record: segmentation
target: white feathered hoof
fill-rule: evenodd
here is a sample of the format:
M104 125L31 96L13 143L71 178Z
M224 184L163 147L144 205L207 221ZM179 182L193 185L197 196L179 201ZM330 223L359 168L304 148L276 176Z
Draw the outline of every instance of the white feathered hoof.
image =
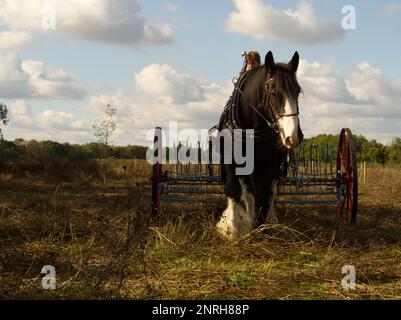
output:
M232 239L246 235L252 231L253 221L249 214L242 206L229 197L227 209L224 211L220 220L216 226L219 233L224 237L228 239Z

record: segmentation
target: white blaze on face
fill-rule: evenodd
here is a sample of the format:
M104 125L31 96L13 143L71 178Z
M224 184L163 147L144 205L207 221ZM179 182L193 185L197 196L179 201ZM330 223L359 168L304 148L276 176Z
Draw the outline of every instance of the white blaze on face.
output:
M283 145L290 149L294 148L300 143L300 138L298 134L299 130L299 120L298 116L291 116L287 117L282 117L278 120L280 128L280 133ZM286 98L285 101L284 114L296 114L298 111L297 107L297 103Z

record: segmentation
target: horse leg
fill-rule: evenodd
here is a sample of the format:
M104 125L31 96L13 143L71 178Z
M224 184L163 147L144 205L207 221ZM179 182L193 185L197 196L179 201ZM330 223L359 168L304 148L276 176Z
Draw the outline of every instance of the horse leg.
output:
M255 201L253 196L243 179L231 179L229 186L225 189L229 190L227 207L223 213L221 218L216 226L220 233L227 238L231 239L237 236L244 236L252 230L255 216L254 213ZM242 200L245 205L240 202Z
M265 197L260 197L260 195L255 195L255 223L254 227L256 228L266 223L266 221L268 214L268 202L267 202Z
M249 182L247 185L244 178L240 178L239 180L241 185L242 192L241 196L241 200L244 202L246 209L246 215L244 218L244 224L246 224L246 228L251 230L253 227L255 219L255 198L253 194Z
M271 186L269 190L267 189L255 187L255 190L259 190L255 195L255 199L256 215L255 228L263 224L270 223L274 223L272 224L278 223L277 215L274 204L274 201L277 194L277 180L271 180Z
M278 190L278 181L274 179L273 180L271 186L271 194L270 194L268 210L267 222L273 224L278 224L279 222L278 218L277 217L277 212L275 208L275 200Z

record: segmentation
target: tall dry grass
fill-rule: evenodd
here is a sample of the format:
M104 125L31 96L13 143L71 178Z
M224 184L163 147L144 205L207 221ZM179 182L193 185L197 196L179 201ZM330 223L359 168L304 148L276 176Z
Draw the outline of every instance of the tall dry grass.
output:
M165 206L160 217L155 219L150 216L150 190L149 179L151 167L145 162L107 160L97 163L97 170L104 173L96 176L91 171L68 181L53 179L38 179L42 174L22 176L3 176L0 185L0 298L67 299L106 299L113 298L136 299L379 299L401 299L401 202L400 198L401 172L398 168L368 167L366 183L360 183L360 207L357 226L343 225L338 221L334 206L279 207L280 224L263 226L245 237L229 242L221 238L214 227L218 214L224 207L204 205L177 205ZM341 267L348 263L357 268L357 290L346 291L341 288ZM57 273L57 289L52 292L41 289L42 267L49 264L55 266Z

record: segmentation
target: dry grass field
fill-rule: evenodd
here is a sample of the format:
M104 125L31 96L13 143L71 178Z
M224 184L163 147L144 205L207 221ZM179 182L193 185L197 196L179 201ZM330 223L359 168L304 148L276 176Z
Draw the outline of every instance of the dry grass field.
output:
M150 166L143 162L112 160L98 164L98 172L91 173L83 171L73 175L73 179L63 180L53 176L51 172L16 174L12 171L1 173L0 182L0 299L244 299L401 299L401 167L368 167L366 181L360 183L360 205L356 226L339 224L334 206L279 207L280 224L261 228L244 238L230 242L220 238L215 229L215 214L222 207L198 206L171 206L164 209L159 219L150 220ZM356 289L347 291L341 287L343 265L354 265L357 272ZM43 290L41 269L46 265L53 265L56 269L57 282L55 290Z

